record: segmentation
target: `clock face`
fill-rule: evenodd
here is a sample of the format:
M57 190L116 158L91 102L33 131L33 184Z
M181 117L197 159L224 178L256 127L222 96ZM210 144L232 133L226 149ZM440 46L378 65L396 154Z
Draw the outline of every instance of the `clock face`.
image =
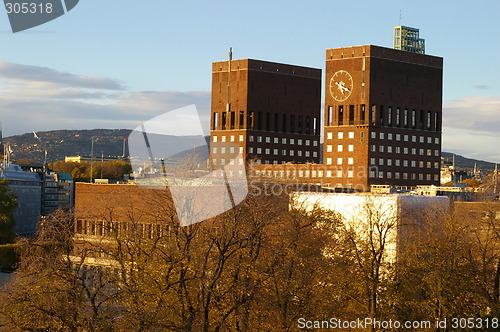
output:
M341 70L335 73L332 77L330 81L330 92L332 96L335 100L340 102L348 99L352 92L353 88L353 80L350 74L347 71Z

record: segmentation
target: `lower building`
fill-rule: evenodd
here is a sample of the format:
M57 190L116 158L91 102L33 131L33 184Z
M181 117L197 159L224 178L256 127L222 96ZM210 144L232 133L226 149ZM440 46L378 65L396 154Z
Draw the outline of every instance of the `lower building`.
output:
M429 221L436 220L449 210L449 197L436 197L400 194L386 194L382 195L299 192L291 195L291 205L308 210L318 207L336 212L347 229L352 229L361 241L369 241L379 245L384 245L384 261L390 264L395 264L407 241L413 241L415 232Z
M32 236L36 231L37 224L41 215L42 182L37 173L27 172L23 171L18 165L11 164L4 169L0 169L0 179L5 179L9 181L9 189L13 191L17 196L17 200L19 204L14 214L15 227L14 228L15 233L20 236Z

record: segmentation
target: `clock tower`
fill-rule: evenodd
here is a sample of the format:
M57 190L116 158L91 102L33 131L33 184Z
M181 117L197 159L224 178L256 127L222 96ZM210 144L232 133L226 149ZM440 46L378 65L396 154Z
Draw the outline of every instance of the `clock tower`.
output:
M410 186L435 184L439 186L441 137L442 97L442 58L370 45L326 50L326 71L324 123L324 143L323 164L331 170L332 178L330 182L334 187L367 191L372 184L400 186Z

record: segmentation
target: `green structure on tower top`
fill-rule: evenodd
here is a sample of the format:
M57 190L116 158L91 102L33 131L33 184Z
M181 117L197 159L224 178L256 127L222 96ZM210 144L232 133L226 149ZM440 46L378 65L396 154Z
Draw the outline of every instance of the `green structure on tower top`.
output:
M425 54L425 40L419 37L419 29L405 26L394 26L394 48L400 50L406 51L412 53Z

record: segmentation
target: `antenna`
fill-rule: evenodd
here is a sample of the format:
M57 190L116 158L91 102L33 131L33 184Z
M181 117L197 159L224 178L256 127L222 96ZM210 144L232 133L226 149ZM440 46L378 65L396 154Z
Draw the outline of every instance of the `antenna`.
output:
M399 25L401 26L402 14L402 9L400 9L399 21Z
M230 110L231 95L230 82L231 67L232 57L232 47L230 47L229 51L229 55L228 57L229 59L228 64L229 62L228 69L228 98L227 103L226 112L229 112ZM226 120L227 122L227 118L226 116Z

